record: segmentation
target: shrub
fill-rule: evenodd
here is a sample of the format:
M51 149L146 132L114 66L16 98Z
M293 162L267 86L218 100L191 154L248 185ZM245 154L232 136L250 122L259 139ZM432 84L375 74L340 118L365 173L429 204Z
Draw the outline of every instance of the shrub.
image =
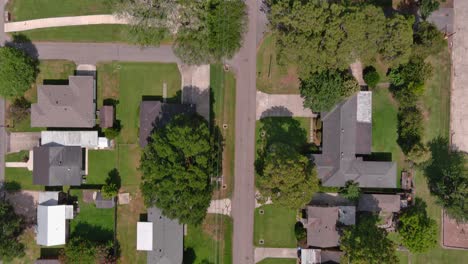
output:
M120 133L120 129L112 127L111 128L107 128L104 133L106 138L111 139L113 139L117 137Z
M364 77L363 75L364 80L370 88L375 88L380 81L380 76L374 67L370 66L371 67L367 67L364 71Z
M297 240L297 241L301 241L307 238L307 234L306 230L301 222L296 222L295 227L294 225L295 236Z
M30 107L31 103L26 99L22 96L23 97L19 97L14 100L12 105L10 105L9 110L9 114L11 118L12 118L14 123L23 121L26 117L27 118L30 113Z

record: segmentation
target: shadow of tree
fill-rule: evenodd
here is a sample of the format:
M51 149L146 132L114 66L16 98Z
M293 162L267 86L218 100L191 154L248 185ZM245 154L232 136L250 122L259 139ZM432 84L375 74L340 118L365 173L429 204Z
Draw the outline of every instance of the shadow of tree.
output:
M69 237L81 237L85 238L90 241L100 243L105 243L109 241L113 241L114 237L113 231L109 229L104 229L103 227L99 226L92 225L88 223L84 223L82 222L77 224L74 228L72 233Z
M195 262L196 258L196 254L194 250L194 249L189 247L184 250L183 257L183 264L193 264Z
M106 185L115 184L120 190L121 184L121 178L119 172L116 168L113 168L108 174L108 176L105 181Z
M261 127L260 131L261 135L260 136L260 140L264 141L266 149L273 143L279 142L284 143L290 145L294 147L298 150L301 150L307 143L307 131L303 128L301 126L300 122L290 117L268 117L260 120Z

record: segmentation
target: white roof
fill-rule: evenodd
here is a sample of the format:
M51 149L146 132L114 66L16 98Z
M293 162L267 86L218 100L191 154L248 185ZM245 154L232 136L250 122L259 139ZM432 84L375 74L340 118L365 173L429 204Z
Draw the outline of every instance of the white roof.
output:
M65 218L66 210L66 206L64 205L47 206L43 205L39 205L37 211L37 223L38 227L37 238L37 244L44 246L53 246L62 245L66 244L66 222Z
M301 249L301 264L320 264L321 262L321 250L319 249Z
M153 223L151 222L138 222L137 225L137 250L152 251L153 249Z
M41 144L43 145L53 143L65 146L79 146L89 148L97 148L98 144L98 131L41 131Z
M109 148L110 146L110 144L109 139L108 139L105 137L99 137L98 140L98 145L100 149L105 148Z
M74 219L73 209L73 205L65 205L65 219Z
M360 91L357 96L357 120L358 122L371 123L372 121L372 92L370 91Z

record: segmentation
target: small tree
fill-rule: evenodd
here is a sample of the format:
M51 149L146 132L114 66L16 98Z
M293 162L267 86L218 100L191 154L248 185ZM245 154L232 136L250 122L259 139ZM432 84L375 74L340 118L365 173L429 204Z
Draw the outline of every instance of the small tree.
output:
M330 70L318 73L311 74L309 78L301 80L300 92L302 97L304 98L304 107L310 108L313 112L329 111L338 103L347 97L355 93L359 90L359 85L349 74Z
M367 67L364 71L364 77L363 75L364 80L370 88L375 88L379 82L380 80L380 76L374 67L370 66L371 67Z
M427 147L422 143L420 143L422 142L415 144L408 153L407 156L408 159L417 165L422 164L427 161L431 158L431 154Z
M12 47L5 46L0 48L0 95L6 97L11 98L21 96L30 88L35 79L37 71L37 62L35 61L24 52Z
M419 198L416 198L415 205L410 207L402 213L399 219L398 232L402 239L403 243L411 252L416 253L424 252L436 246L437 242L437 223L427 215L426 208L426 203Z
M359 199L361 192L360 188L359 187L359 183L357 182L351 181L347 181L345 185L345 186L340 189L340 193L343 197L352 201L357 202Z
M20 122L27 118L30 113L30 109L31 103L22 96L17 98L13 101L13 103L9 108L9 114L15 123L16 122Z
M20 257L24 256L24 245L19 242L18 238L23 230L22 225L22 219L14 212L14 208L11 204L4 200L0 200L0 260L9 261L16 257Z
M119 189L115 183L111 183L109 184L103 185L101 189L102 196L105 198L110 199L118 195L118 193Z
M420 0L419 3L419 8L422 19L425 20L435 11L439 9L440 4L438 0Z
M430 55L434 55L439 53L447 46L447 42L444 38L444 34L440 31L439 31L435 25L431 23L426 21L422 21L422 22L418 24L415 30L414 35L414 42L413 53L417 56L421 56L422 58L426 58Z
M297 241L301 241L305 239L307 237L307 233L306 230L303 225L302 222L296 222L295 227L294 225L295 234Z
M404 153L407 154L413 149L415 145L420 144L424 130L423 121L423 117L420 111L417 107L412 107L410 108L403 108L399 110L398 117L398 137L397 141L401 148Z

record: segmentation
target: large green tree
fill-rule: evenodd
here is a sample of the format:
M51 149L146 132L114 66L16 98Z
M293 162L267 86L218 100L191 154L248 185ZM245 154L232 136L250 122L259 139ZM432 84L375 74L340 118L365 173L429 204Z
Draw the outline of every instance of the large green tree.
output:
M305 156L297 152L293 146L281 143L275 143L268 148L264 163L263 171L261 171L257 178L257 184L263 201L270 197L274 204L276 204L294 209L299 209L310 201L312 196L318 189L318 180L316 175L316 171L309 159Z
M16 257L20 257L24 255L24 245L18 241L18 237L23 230L22 225L22 220L14 211L14 209L11 204L4 200L0 200L0 260L9 261Z
M358 84L352 76L346 73L330 70L312 74L306 79L301 80L300 91L301 95L304 99L304 107L310 108L313 112L329 111L338 103L347 97L355 93L360 89Z
M347 181L344 187L341 188L340 191L339 191L342 196L352 201L356 202L358 201L361 194L361 191L358 182L351 181Z
M141 159L141 170L143 174L141 188L145 202L147 206L156 206L162 210L163 214L170 218L177 218L180 222L190 224L200 224L204 218L211 199L212 189L210 182L213 175L212 160L214 150L208 125L206 121L200 115L177 115L165 126L155 131L151 136L148 144L143 151Z
M413 20L399 15L387 19L381 8L371 5L347 5L328 3L331 1L299 1L279 0L269 2L270 6L269 19L272 30L277 35L278 57L280 63L290 63L298 65L300 75L303 79L311 72L318 72L330 69L346 70L357 58L366 63L371 63L379 53L388 61L395 65L407 60L411 50L412 38L412 26Z
M409 107L407 108L400 108L398 115L398 137L397 141L401 148L404 153L407 154L412 150L415 145L420 144L424 132L423 119L422 113L420 112L419 108L415 107Z
M403 212L399 218L398 228L398 232L402 239L403 243L410 251L415 253L424 252L436 246L437 242L437 223L427 215L426 207L426 203L419 198L416 198L415 205L411 206Z
M425 176L427 176L429 188L432 194L436 196L438 201L444 208L449 215L457 220L464 221L468 219L468 206L466 202L466 197L468 197L468 173L466 169L466 159L464 154L450 149L449 143L446 138L437 138L429 142L429 147L432 157L427 163L428 163L425 167Z
M74 263L78 264L87 263L117 263L116 258L113 254L112 241L109 241L105 243L101 243L95 242L79 236L73 236L67 243L64 249L60 251L59 259L60 259L62 263Z
M419 0L419 10L422 18L425 20L435 11L439 8L440 5L439 0Z
M31 86L35 79L37 72L37 62L25 53L15 48L6 46L0 48L0 96L8 97L10 98L22 96Z
M439 31L435 25L431 23L426 21L421 21L416 27L414 34L414 39L413 54L426 58L430 55L434 55L439 53L447 46L447 42L444 38L444 34L440 31Z
M396 254L396 246L392 241L388 239L386 231L376 226L377 220L377 216L364 214L359 217L356 225L348 227L345 229L341 237L340 248L345 254L346 263L387 264L399 263Z

